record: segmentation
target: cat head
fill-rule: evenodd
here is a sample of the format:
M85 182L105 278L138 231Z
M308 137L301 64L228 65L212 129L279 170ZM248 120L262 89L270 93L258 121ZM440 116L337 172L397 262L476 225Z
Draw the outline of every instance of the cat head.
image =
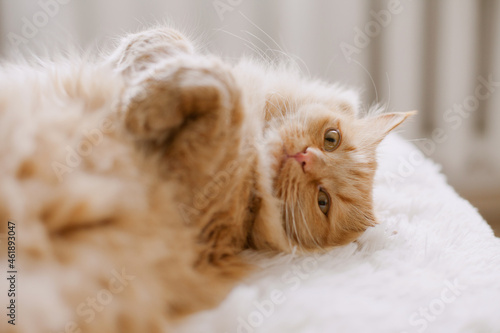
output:
M317 86L298 89L282 89L278 92L270 93L267 98L266 115L269 126L267 130L270 134L269 147L271 156L273 176L272 181L274 194L282 203L282 224L290 245L296 245L303 250L322 249L351 242L361 235L367 228L376 224L373 208L372 192L374 175L377 167L376 148L386 135L415 112L410 112L360 116L358 110L357 102L352 92L344 91L334 87ZM330 91L330 96L324 91Z

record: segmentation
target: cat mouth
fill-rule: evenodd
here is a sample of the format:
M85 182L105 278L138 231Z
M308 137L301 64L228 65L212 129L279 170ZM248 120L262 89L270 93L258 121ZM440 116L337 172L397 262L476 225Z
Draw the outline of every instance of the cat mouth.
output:
M284 176L283 173L287 173L290 164L297 164L297 165L303 173L304 171L303 165L295 158L298 154L304 150L296 149L288 149L283 143L275 148L273 153L274 159L274 166L273 168L274 174L272 178L273 186L276 187L279 180ZM296 153L290 155L289 151L299 151Z
M302 154L302 149L300 152L293 154L289 154L286 148L284 147L283 147L280 155L280 159L277 171L277 174L280 174L289 160L295 160L304 172L304 163L300 161L297 157L301 154Z

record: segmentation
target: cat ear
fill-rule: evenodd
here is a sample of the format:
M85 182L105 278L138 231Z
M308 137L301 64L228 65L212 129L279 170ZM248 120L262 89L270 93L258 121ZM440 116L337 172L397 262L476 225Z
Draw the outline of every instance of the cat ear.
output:
M372 128L370 129L375 132L375 136L377 140L376 143L378 143L390 132L401 124L408 118L413 115L417 114L417 111L409 111L407 112L401 112L385 113L372 118L368 118L368 126Z

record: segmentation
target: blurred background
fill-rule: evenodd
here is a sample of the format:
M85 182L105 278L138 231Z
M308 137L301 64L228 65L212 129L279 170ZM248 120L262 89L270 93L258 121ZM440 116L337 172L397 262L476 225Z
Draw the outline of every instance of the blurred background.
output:
M475 206L500 236L500 1L494 0L290 0L182 0L0 0L0 53L3 57L15 49L28 49L53 41L71 40L84 48L109 45L109 37L163 22L170 22L198 37L209 50L228 58L236 58L245 53L267 58L283 57L284 53L289 53L304 73L330 81L336 81L362 90L364 103L368 106L375 102L386 104L390 111L420 110L419 115L401 131L402 135L411 140L429 157L441 164L450 184ZM416 161L407 167L418 168Z

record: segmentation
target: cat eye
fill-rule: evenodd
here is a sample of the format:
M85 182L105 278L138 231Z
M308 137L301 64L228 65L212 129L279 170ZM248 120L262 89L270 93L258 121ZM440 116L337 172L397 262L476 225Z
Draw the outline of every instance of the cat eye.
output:
M334 129L330 129L326 131L324 138L324 149L329 152L333 151L338 148L340 144L341 138L340 132L338 130Z
M328 212L330 207L330 198L326 191L321 188L320 187L318 194L318 205L321 211L322 211L326 216Z

